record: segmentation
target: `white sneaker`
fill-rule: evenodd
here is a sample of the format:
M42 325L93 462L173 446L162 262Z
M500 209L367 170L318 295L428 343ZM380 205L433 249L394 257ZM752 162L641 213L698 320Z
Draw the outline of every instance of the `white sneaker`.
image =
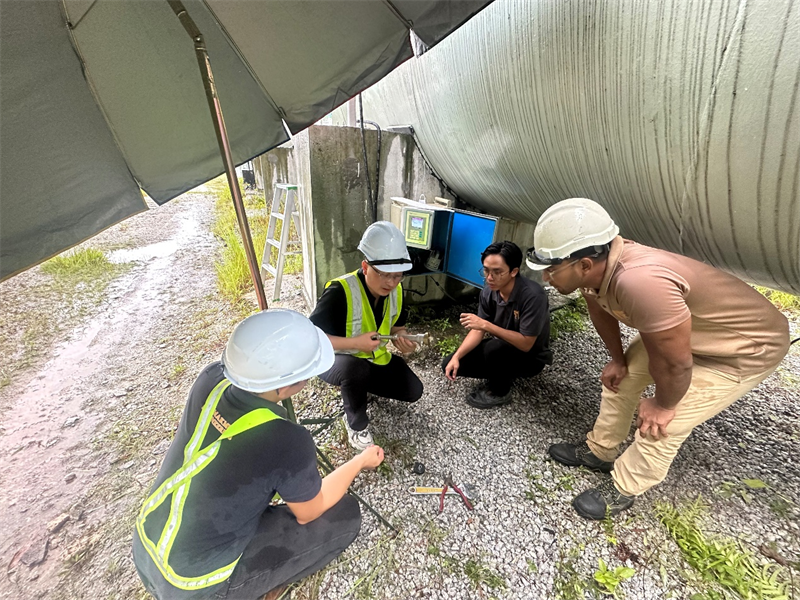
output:
M348 439L351 446L359 450L363 450L374 444L373 438L368 428L360 431L353 430L349 425L346 416L343 419L348 435Z

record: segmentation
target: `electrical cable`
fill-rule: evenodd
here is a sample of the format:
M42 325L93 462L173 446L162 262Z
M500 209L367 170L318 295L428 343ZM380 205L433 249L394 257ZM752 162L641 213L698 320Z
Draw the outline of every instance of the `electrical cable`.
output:
M431 277L431 279L434 283L436 286L440 288L444 295L451 299L454 303L458 303L458 300L457 300L452 296L446 292L444 288L438 283L434 277Z
M798 338L790 342L790 346L799 341L800 341L800 338Z
M380 178L380 166L382 142L382 131L378 123L363 119L363 113L362 115L361 123L374 126L376 128L378 136L377 140L376 163L375 185L374 192L374 196L372 199L373 209L373 213L375 216L376 221L377 219L379 194Z
M363 115L363 99L361 94L359 92L360 121L359 119L362 144L363 157L365 168L365 174L367 182L368 194L369 201L371 205L372 219L373 223L377 221L377 205L373 201L373 195L367 155L366 142Z

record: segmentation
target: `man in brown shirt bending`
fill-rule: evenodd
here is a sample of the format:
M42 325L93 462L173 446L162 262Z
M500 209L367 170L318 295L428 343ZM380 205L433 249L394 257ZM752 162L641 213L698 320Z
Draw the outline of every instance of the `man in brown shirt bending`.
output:
M722 411L772 373L789 349L789 321L762 295L737 278L698 261L620 238L616 224L599 204L587 199L570 199L556 203L541 215L534 233L534 247L528 250L528 266L544 272L544 280L564 295L581 288L594 325L612 357L601 373L602 390L599 416L585 442L578 444L553 444L548 452L557 462L612 473L609 479L575 497L572 505L582 517L600 520L630 507L636 497L664 480L676 453L693 428ZM636 440L618 457L618 447L625 439L638 408ZM624 351L618 322L638 330L638 334ZM641 398L644 388L655 383L655 397Z

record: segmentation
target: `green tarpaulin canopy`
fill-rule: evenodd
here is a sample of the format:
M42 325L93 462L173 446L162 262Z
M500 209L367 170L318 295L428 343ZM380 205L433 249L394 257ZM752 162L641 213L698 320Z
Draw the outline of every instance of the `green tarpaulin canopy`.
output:
M0 10L0 278L7 278L146 208L139 187L160 204L222 173L223 166L191 40L166 0L2 0ZM239 164L287 140L288 134L300 131L382 77L412 55L411 36L430 48L492 0L185 0L184 5L205 39L235 161Z

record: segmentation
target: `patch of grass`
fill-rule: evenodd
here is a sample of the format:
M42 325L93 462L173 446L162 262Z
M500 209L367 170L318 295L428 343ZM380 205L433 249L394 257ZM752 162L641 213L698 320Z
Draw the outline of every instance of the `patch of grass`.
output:
M760 286L753 286L756 290L768 299L781 311L800 312L800 296Z
M427 535L428 544L427 553L434 556L441 556L440 544L449 534L451 532L440 527L432 520L422 529Z
M68 251L52 258L41 265L41 270L46 273L62 279L86 280L101 277L115 270L115 265L109 261L104 252L93 248L82 248Z
M0 373L0 389L10 384L17 373L35 364L59 338L62 333L76 326L96 309L105 298L106 289L112 280L130 269L132 264L111 264L104 253L93 248L71 250L47 261L38 268L47 275L36 280L35 295L40 302L26 304L14 312L14 318L0 323L0 354L5 358ZM47 307L58 306L57 312Z
M586 320L588 317L588 309L584 299L581 297L572 302L568 303L564 307L554 311L550 315L550 338L555 341L562 333L582 331L586 329Z
M479 561L474 559L468 559L464 565L464 572L468 579L477 590L483 585L491 589L505 589L507 585L504 578Z
M179 377L185 373L187 368L186 365L180 362L172 366L169 376L172 380Z
M215 263L219 291L233 304L240 304L247 293L251 291L253 286L235 211L230 192L223 178L217 178L208 184L217 196L214 211L215 221L211 231L224 243L219 258ZM264 197L256 194L246 194L243 199L259 268L261 267L269 222L269 215ZM302 271L302 255L297 255L286 256L283 273L296 273ZM275 237L279 239L282 225L279 219L276 225ZM290 235L296 237L297 233L292 221ZM272 265L277 264L277 254L272 257ZM277 253L277 249L271 247L271 252Z
M717 584L740 595L742 599L775 600L789 597L785 569L775 564L763 564L757 561L753 553L745 549L740 542L722 537L710 538L701 528L700 521L707 512L707 506L700 496L695 502L680 508L666 502L656 503L656 513L659 518L679 547L685 559L698 573L702 580Z

